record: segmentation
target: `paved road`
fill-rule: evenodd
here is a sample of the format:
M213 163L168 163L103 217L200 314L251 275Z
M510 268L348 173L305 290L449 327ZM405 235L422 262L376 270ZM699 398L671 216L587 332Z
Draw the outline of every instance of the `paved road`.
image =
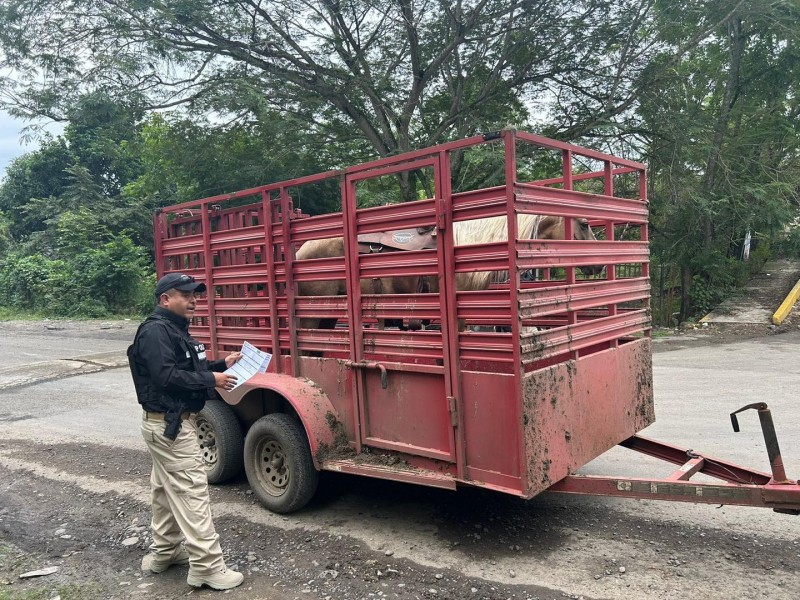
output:
M795 598L800 579L799 519L765 510L583 498L546 494L527 504L494 500L495 496L468 490L456 493L348 479L347 490L288 520L232 503L215 509L259 525L285 531L298 527L348 536L381 553L385 548L423 569L446 569L488 582L539 585L569 595L597 598ZM768 471L756 413L742 416L742 433L732 434L728 413L748 403L767 400L774 412L788 474L800 477L800 412L797 408L797 392L800 387L800 332L729 344L702 346L655 354L654 369L657 422L643 434ZM43 445L95 442L110 447L142 451L137 424L139 416L127 370L118 368L0 391L0 434L4 440L31 440ZM131 330L81 332L77 339L68 330L0 337L1 364L22 364L27 352L41 359L43 342L51 358L68 358L125 349ZM669 469L617 448L584 467L584 473L652 475L655 467L666 475ZM30 462L14 459L0 444L0 466L16 472L32 467ZM37 472L40 476L59 479L44 458ZM83 489L91 489L95 481L89 475L73 478ZM146 498L144 488L129 492L139 499Z

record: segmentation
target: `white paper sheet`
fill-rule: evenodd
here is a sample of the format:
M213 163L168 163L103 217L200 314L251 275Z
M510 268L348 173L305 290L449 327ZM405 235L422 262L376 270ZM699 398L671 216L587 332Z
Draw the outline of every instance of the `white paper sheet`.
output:
M242 349L242 358L224 372L227 374L233 375L237 378L237 382L233 389L235 389L244 383L257 373L265 373L273 356L269 353L263 352L245 340Z

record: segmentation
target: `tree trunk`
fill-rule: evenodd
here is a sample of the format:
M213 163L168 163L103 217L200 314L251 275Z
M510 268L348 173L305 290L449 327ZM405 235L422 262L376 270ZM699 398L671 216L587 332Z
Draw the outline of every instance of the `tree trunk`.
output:
M693 277L692 270L687 266L682 265L680 268L681 290L681 305L679 315L679 323L684 322L691 313L691 305L690 294Z
M706 196L710 198L715 188L716 178L726 132L729 126L732 110L740 91L741 65L744 52L746 37L740 17L733 17L728 24L728 35L730 39L730 61L723 99L720 106L720 110L715 129L706 169L704 185ZM704 248L709 251L713 245L714 229L714 214L705 214L703 225Z

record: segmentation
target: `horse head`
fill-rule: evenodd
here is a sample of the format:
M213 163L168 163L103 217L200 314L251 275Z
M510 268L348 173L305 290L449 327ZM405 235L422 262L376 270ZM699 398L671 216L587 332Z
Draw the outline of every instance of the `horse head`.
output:
M554 240L561 239L565 239L565 217L545 216L539 221L536 238L541 239L549 239ZM578 240L597 240L588 220L584 218L572 218L573 239ZM603 265L589 265L579 267L583 274L588 276L597 275L601 273L604 267Z

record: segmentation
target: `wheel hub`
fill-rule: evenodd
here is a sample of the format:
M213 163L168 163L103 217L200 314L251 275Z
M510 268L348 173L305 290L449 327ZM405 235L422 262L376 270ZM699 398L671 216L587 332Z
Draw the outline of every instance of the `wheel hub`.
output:
M260 465L259 474L260 478L264 484L264 488L271 494L276 496L281 495L285 492L290 480L290 472L288 464L285 459L285 455L282 446L275 440L267 440L262 446L260 454Z
M203 462L208 468L217 463L218 458L218 451L216 445L216 440L213 429L208 421L198 419L196 426L198 441L201 449Z

